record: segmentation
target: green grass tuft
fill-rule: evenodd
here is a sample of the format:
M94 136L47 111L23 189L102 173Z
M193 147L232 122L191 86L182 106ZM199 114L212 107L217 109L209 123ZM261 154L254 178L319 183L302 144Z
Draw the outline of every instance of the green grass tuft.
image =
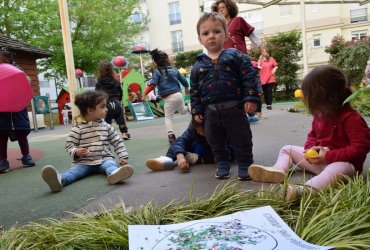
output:
M190 202L179 204L171 203L167 205L156 205L151 201L133 211L125 207L123 201L120 207L108 210L103 207L98 214L74 214L74 219L45 219L43 223L30 223L22 227L0 232L0 249L128 249L128 225L135 224L164 224L177 223L225 215L240 211L268 205L272 206L282 218L302 239L314 244L329 246L333 246L339 249L368 249L370 245L370 186L365 177L359 176L345 184L341 183L334 187L330 187L315 195L305 195L298 204L287 204L280 193L284 193L284 185L275 185L268 189L257 192L242 190L233 181L219 186L210 197L193 197L190 189Z

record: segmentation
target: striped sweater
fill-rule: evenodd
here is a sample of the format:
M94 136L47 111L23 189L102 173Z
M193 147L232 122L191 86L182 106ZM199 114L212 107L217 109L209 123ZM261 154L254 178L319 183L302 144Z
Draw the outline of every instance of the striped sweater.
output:
M128 155L123 140L111 125L102 120L97 120L93 122L88 122L80 116L75 119L75 123L67 139L65 148L72 158L74 163L90 165L94 165L101 164L105 160L109 158L116 158L111 151L110 145L112 145L119 159L128 159ZM85 157L77 157L75 154L78 148L87 148L91 152Z

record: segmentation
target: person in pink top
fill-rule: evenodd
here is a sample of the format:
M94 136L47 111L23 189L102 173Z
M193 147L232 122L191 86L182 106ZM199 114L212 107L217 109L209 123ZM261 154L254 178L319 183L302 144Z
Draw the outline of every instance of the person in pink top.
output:
M299 146L287 145L281 149L277 160L273 167L267 167L259 165L251 165L248 170L249 175L254 181L261 182L266 182L279 183L283 182L288 171L292 166L297 166L316 175L311 179L306 182L304 186L289 185L287 190L286 199L289 202L296 200L304 191L313 193L337 182L346 180L344 177L352 178L358 173L362 172L365 159L370 150L370 130L366 122L357 111L352 108L349 103L342 104L352 93L346 76L341 69L330 65L323 65L315 68L304 78L301 87L303 94L303 100L309 111L313 116L312 126L305 143L303 147ZM307 150L313 150L317 152L316 156L306 156Z
M272 57L266 52L266 53L261 55L258 61L258 64L260 68L260 74L261 84L265 101L266 105L267 105L267 109L271 110L272 108L272 94L273 86L276 82L275 74L277 69L278 69L278 65L274 58Z

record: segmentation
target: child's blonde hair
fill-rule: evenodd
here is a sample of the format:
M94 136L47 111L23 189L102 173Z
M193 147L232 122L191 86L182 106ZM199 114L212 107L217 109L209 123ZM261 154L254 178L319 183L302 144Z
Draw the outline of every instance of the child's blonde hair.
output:
M197 23L197 31L198 37L200 34L200 25L201 25L205 22L209 20L215 21L219 21L222 25L225 33L227 34L227 22L223 15L220 14L216 12L213 12L209 13L204 13L199 19Z

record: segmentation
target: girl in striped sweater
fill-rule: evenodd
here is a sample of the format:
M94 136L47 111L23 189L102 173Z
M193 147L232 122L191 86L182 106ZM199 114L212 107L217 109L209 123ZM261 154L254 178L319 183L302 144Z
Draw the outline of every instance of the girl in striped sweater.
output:
M77 95L75 99L75 105L79 108L81 115L76 117L72 128L66 142L66 149L73 160L73 164L71 168L65 172L59 173L53 166L49 165L45 166L42 170L42 177L53 192L57 192L61 191L63 187L87 176L98 173L107 175L107 180L109 184L117 184L127 179L133 175L133 167L127 164L128 155L126 148L122 139L111 125L104 121L107 111L106 105L107 99L107 95L101 92L93 91L87 91ZM119 165L118 167L114 156L109 146L112 145L119 159Z

